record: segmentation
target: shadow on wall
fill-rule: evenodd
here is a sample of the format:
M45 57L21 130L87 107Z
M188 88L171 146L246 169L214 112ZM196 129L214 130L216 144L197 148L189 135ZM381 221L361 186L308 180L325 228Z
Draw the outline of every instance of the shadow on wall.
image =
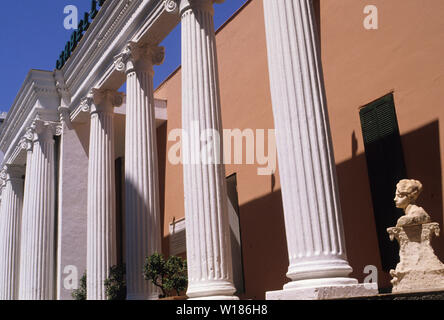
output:
M284 284L290 280L285 277L288 266L288 258L282 202L281 191L277 190L272 192L268 195L240 206L240 217L242 233L242 244L246 293L240 298L264 299L266 291L281 290ZM364 268L368 265L375 265L378 270L378 284L380 288L391 288L391 276L382 269L366 163L365 154L357 155L358 143L356 136L352 136L351 146L353 155L351 159L337 165L337 171L348 258L350 264L354 270L351 276L363 282L365 277ZM430 214L433 220L443 225L442 202L441 165L439 135L439 125L436 121L417 130L402 136L403 147L408 177L423 181L424 190L419 200L419 205L423 206ZM439 257L444 260L444 241L435 239L434 247Z
M116 159L116 219L117 259L119 264L124 262L126 254L126 215L125 211L126 189L134 196L130 201L141 203L142 197L132 184L126 184L125 179L125 161L123 157ZM164 212L165 186L165 175L166 147L167 137L166 132L167 130L166 123L157 128L158 168L159 192L159 198L161 234L162 252L168 252L169 248L169 243L165 238L163 225L165 217ZM148 210L145 202L140 209L139 207L139 211L145 212ZM117 139L123 139L120 135Z
M288 259L282 203L281 191L279 190L266 196L243 205L239 207L240 215L241 238L242 246L245 293L238 296L242 299L265 299L265 292L272 290L281 290L283 286L288 280L285 275L288 267ZM169 249L170 235L163 235L163 252L169 255ZM186 258L185 252L181 257Z
M356 137L352 134L352 158L337 165L338 180L345 234L348 259L354 270L351 276L362 282L367 275L363 273L365 266L374 264L378 269L379 278L378 283L380 289L391 288L391 276L382 269L371 196L365 154L356 155ZM424 190L418 201L418 205L422 206L431 216L433 220L443 226L442 184L439 130L439 122L435 121L425 126L401 136L408 178L420 180L424 186ZM439 238L432 243L438 256L444 260L444 241ZM393 198L396 191L393 190Z
M272 190L270 194L239 206L244 270L245 292L240 298L245 299L264 299L266 291L279 290L290 280L285 277L288 266L288 258L281 190ZM357 154L359 141L352 134L351 142L352 158L337 165L338 183L343 217L348 260L354 271L351 276L363 282L365 277L364 268L368 265L376 266L379 274L378 283L380 289L391 288L390 275L382 270L371 195L365 154ZM439 130L439 122L435 121L403 136L402 141L408 177L420 180L424 186L424 190L418 202L431 216L434 221L439 223L443 227L442 182ZM166 160L166 124L158 128L159 176L161 213L162 221L164 218L165 176L164 164ZM444 238L435 238L433 245L438 256L444 261ZM169 235L165 235L162 227L163 253L169 253Z
M165 239L164 228L163 228L165 221L165 190L167 151L167 122L166 122L157 128L157 138L158 160L158 169L159 191L160 217L161 232L162 246L162 252L169 252L169 241Z
M240 206L240 219L242 234L242 246L244 270L245 294L239 297L243 299L265 299L265 291L281 290L284 284L290 281L286 277L289 262L288 258L281 191L278 190L268 195L244 204Z
M418 205L423 207L429 214L434 222L439 222L442 231L444 227L443 222L443 201L442 176L440 142L439 121L437 120L417 130L402 136L402 142L404 150L404 154L408 177L412 179L416 179L422 182L424 189L418 200ZM438 238L434 237L432 243L434 249L440 259L444 261L444 236L441 234Z

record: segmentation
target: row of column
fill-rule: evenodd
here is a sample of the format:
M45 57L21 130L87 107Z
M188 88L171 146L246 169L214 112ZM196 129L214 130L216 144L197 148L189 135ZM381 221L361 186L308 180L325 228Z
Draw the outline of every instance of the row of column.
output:
M3 260L0 264L0 300L12 300L18 298L18 279L20 246L20 241L21 231L20 233L23 195L23 173L21 167L8 166L2 173L2 179L4 182L1 193L0 218L0 256Z
M275 299L298 298L319 298L320 291L330 298L348 295L361 295L378 293L373 286L370 291L348 276L352 270L347 261L336 177L335 166L323 81L315 19L311 0L264 0L264 7L271 89L287 240L290 261L287 276L291 281L278 293L268 293L266 298ZM186 222L186 232L189 284L187 295L193 299L236 299L233 279L227 206L227 195L221 142L214 140L208 159L199 163L185 162L183 166ZM182 127L190 139L182 145L183 159L199 159L201 147L200 132L208 130L222 131L220 98L215 35L213 19L213 3L224 1L204 0L180 0L180 11L182 26ZM198 122L199 134L193 134L191 126Z
M0 300L46 300L54 298L54 219L55 215L54 204L54 139L56 124L37 120L32 123L20 145L27 150L26 173L23 167L12 165L7 165L2 173L2 177L5 183L1 198L0 217Z
M143 278L143 265L145 258L155 252L161 252L161 243L156 128L153 89L153 66L162 63L165 54L162 47L129 43L123 52L115 58L115 68L127 75L125 156L125 187L127 299L157 299L158 291ZM187 294L190 298L221 298L236 299L233 295L236 290L233 284L227 204L227 197L224 166L219 162L213 165L198 164L194 165L184 165L184 182L187 229L187 246L189 269L189 286ZM88 233L88 257L87 267L88 299L105 299L103 283L109 273L109 268L115 261L115 235L114 224L115 218L114 169L112 108L119 105L114 100L118 92L95 90L89 100L92 115L91 121L89 164ZM201 130L213 129L218 131L222 130L213 12L213 1L182 1L180 5L183 29L183 111L183 128L186 132L193 121L198 121ZM183 150L184 157L201 148L199 137L194 137ZM216 154L219 146L212 148ZM107 99L97 97L105 94Z
M292 280L283 291L319 287L356 285L357 281L347 277L351 270L346 257L333 154L318 48L318 42L311 0L264 0L270 78L289 258L290 262L287 276ZM164 49L154 46L130 43L115 61L116 68L127 75L126 137L125 162L127 290L129 299L154 299L159 293L143 279L142 270L144 259L153 252L161 252L156 134L153 89L153 66L163 62ZM16 263L0 263L1 297L28 299L53 299L54 193L54 139L50 126L38 121L32 129L32 139L28 144L28 152L21 232L19 232L21 203L16 195L20 179L7 178L1 207L2 235L0 254L18 256L17 244L21 233L20 284L17 294L15 277L10 277ZM233 278L225 176L222 151L224 146L214 143L210 161L183 164L189 285L187 295L193 299L236 299ZM123 95L111 90L93 90L83 103L91 114L88 189L87 299L106 299L104 283L111 266L116 263L114 136L113 108L122 105ZM192 123L198 123L199 130L222 130L213 3L224 1L202 0L180 0L180 9L182 24L182 127L190 134ZM200 135L190 135L182 150L184 158L193 159L201 148Z

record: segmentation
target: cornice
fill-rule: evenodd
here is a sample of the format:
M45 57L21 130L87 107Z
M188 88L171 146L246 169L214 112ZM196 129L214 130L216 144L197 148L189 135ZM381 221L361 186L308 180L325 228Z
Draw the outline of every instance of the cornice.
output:
M122 1L110 0L105 2L103 6L71 56L62 69L65 76L67 86L74 92L86 78L84 74L89 73L93 70L100 59L110 41L111 34L116 35L116 27L126 18L130 15L137 3L143 0L126 0Z
M18 136L22 135L23 128L29 125L29 117L36 113L36 109L46 109L50 110L56 108L59 100L54 80L53 72L38 70L31 70L28 74L13 104L10 109L0 132L0 148L6 155Z
M82 98L86 97L92 89L103 89L118 90L127 78L115 69L114 59L129 43L157 45L169 34L180 21L179 17L178 0L107 0L102 7L70 57L61 70L52 71L30 70L10 110L0 131L0 149L6 154L3 163L8 163L21 155L23 150L20 143L27 129L38 116L47 111L51 114L50 119L57 117L60 122L59 111L63 113L62 122L66 124L82 113Z
M142 43L159 44L172 30L179 22L178 10L174 10L174 0L127 0L121 1L111 0L106 2L71 56L62 69L68 90L71 94L71 111L80 104L82 98L86 96L92 88L112 89L116 90L125 82L125 78L114 69L114 57L121 53L129 42Z

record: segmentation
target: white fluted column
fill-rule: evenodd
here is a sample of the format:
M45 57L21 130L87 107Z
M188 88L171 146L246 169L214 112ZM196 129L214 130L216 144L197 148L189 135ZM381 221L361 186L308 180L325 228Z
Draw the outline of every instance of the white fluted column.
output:
M122 105L123 99L122 94L108 90L93 90L92 96L88 98L91 106L91 120L89 154L88 192L87 215L88 213L87 239L87 300L106 300L104 282L109 274L110 267L116 264L116 227L115 178L114 131L114 117L113 108Z
M164 48L130 43L121 55L116 58L116 66L117 70L126 72L127 78L125 154L126 226L126 265L127 299L132 300L159 299L159 290L143 278L143 267L146 257L156 252L161 252L161 233L158 170L157 141L153 87L154 65L161 64L164 58Z
M7 257L4 251L4 244L3 244L6 240L6 234L7 230L5 221L4 217L7 216L4 214L6 201L2 201L5 197L6 182L0 174L0 270L4 269L7 262ZM4 280L1 273L0 275L0 300L6 300L2 297L4 296L2 287L3 289L4 285L3 284Z
M347 260L340 205L339 201L334 158L320 60L318 39L311 0L264 0L264 6L271 90L276 133L276 137L288 249L290 263L287 276L292 281L285 285L283 291L267 293L267 299L321 299L345 296L354 296L376 293L374 286L359 285L356 279L348 277L352 270Z
M50 300L54 298L54 220L55 216L54 163L54 136L56 132L56 125L38 120L33 123L30 135L34 136L32 144L32 151L28 151L28 155L25 181L25 189L22 222L22 231L20 273L20 280L19 299L24 300Z
M233 284L233 279L225 173L225 169L221 160L223 147L216 135L222 135L221 111L216 46L213 18L213 0L182 0L180 5L182 24L182 121L183 129L188 135L188 140L183 137L184 183L187 252L189 284L187 295L194 299L238 299L234 295L236 290ZM200 154L201 147L200 132L212 133L214 137L207 147L208 152L202 161Z
M32 215L27 214L31 195L29 193L33 191L30 186L31 178L32 161L34 132L33 128L28 128L26 135L21 142L21 147L27 152L26 163L23 203L21 229L20 260L19 283L19 299L23 300L27 299L27 290L29 282L29 275L26 271L29 270L29 262L30 254L25 254L24 250L28 247L29 231L30 224Z
M2 227L2 231L0 235L0 250L1 254L0 261L0 300L16 300L18 296L19 266L20 256L20 240L21 222L23 195L23 179L24 171L21 166L7 165L2 175L6 183L2 196L3 200L3 206L0 221Z

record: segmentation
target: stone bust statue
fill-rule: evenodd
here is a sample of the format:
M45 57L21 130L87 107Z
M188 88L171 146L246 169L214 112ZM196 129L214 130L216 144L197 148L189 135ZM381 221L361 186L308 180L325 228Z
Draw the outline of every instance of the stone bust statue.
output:
M399 251L400 261L397 265L395 270L389 270L392 277L393 293L406 292L414 292L426 290L431 290L440 291L444 289L444 265L435 254L431 244L432 236L439 236L440 228L438 223L431 222L431 219L424 209L415 205L417 199L423 188L421 182L414 180L401 180L397 185L395 201L397 207L404 210L405 215L398 219L396 227L388 228L387 231L391 240L396 239L399 243L400 247Z
M415 205L417 199L422 191L423 187L420 181L414 180L409 180L405 179L400 181L397 185L396 194L395 199L396 207L404 210L405 215L398 219L396 227L401 227L413 225L423 224L431 222L431 218L423 208Z

